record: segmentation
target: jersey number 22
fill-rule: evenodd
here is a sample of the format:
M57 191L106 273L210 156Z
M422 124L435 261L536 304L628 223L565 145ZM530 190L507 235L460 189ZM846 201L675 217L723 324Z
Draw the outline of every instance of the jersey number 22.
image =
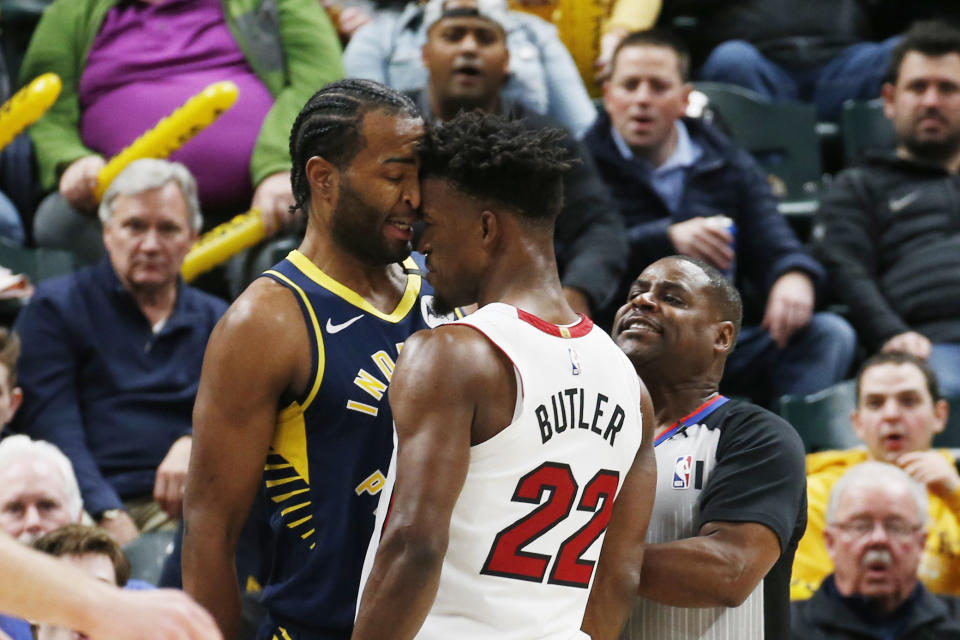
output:
M569 516L579 491L579 487L568 464L545 462L519 480L511 501L537 504L541 506L500 531L495 538L481 572L483 574L536 582L542 582L552 557L522 550ZM603 534L609 522L619 481L619 474L615 471L602 469L585 485L577 507L578 511L594 512L593 516L586 524L563 541L560 545L548 579L549 584L588 588L595 562L581 559L584 552ZM550 491L549 500L540 504L544 491Z

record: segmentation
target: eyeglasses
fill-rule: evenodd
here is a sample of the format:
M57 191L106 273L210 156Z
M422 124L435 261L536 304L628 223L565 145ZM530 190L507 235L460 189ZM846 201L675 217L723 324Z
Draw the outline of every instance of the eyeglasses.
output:
M907 537L915 533L921 529L923 525L916 525L900 519L891 519L880 521L859 518L842 523L831 523L830 525L846 532L859 536L866 536L874 532L878 523L888 536L895 537Z

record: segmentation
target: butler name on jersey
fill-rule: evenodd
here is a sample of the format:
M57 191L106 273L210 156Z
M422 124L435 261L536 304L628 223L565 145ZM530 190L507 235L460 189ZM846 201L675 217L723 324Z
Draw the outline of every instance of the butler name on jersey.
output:
M627 412L619 404L609 405L610 398L599 392L591 394L585 393L584 389L574 387L561 390L551 394L549 403L553 412L548 412L547 403L539 404L534 411L540 430L542 443L547 443L554 435L577 429L587 430L600 436L612 447L615 443L616 434L622 429Z

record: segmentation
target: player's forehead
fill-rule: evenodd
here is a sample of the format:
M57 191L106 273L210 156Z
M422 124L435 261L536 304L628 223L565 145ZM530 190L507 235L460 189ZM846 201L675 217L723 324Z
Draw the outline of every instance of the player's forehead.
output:
M478 199L465 191L453 181L439 176L427 176L421 180L421 208L425 216L434 217L442 217L459 213L465 213L476 208L480 204Z
M417 149L425 134L425 127L422 118L405 112L390 111L383 109L376 109L364 114L360 129L365 143L354 160L364 165L371 163L379 165L397 163L413 164L417 159Z

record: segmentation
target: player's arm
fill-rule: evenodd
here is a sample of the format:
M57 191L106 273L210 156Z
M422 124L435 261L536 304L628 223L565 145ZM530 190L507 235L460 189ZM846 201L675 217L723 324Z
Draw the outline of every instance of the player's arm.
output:
M185 590L211 611L226 638L235 638L240 618L240 598L235 563L237 541L259 483L274 430L280 397L299 382L297 372L310 367L307 332L296 302L288 291L276 283L261 278L233 304L215 328L207 345L194 413L193 444L187 479L184 507L183 582Z
M585 612L582 628L593 640L616 639L628 616L640 581L644 552L644 542L656 492L657 471L653 445L655 429L654 407L648 393L641 381L642 399L641 403L643 439L615 503L613 513L606 532L596 574Z
M17 543L7 535L0 533L0 565L5 573L0 583L0 611L37 622L43 622L77 630L94 640L112 638L174 640L217 640L221 637L211 617L181 592L169 590L143 591L125 591L99 580L92 579L75 568Z
M643 597L673 606L690 607L733 607L741 605L771 568L780 555L779 539L773 531L764 525L753 522L708 522L701 527L697 536L666 543L648 545L645 550L638 594Z
M407 340L392 378L389 394L398 440L396 482L389 514L375 561L361 599L353 635L354 640L391 638L397 640L415 637L436 596L442 564L448 542L450 518L466 477L470 454L471 428L490 390L502 387L502 367L490 344L470 327L448 326L416 334Z

